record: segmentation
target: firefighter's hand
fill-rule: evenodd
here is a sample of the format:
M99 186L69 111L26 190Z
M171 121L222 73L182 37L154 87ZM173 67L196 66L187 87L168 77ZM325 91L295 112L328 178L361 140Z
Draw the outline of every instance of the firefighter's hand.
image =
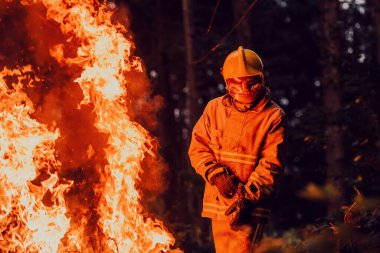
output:
M236 230L243 225L249 224L254 204L251 200L250 200L246 198L242 197L238 199L226 210L225 214L229 222L230 226L232 230Z
M253 181L249 180L244 186L241 191L241 194L246 198L254 202L258 199L258 189L256 185Z
M249 180L244 186L242 191L241 191L245 198L249 199L254 202L258 202L258 199L262 199L271 196L275 191L275 186L271 185L259 185L255 182L251 180Z
M229 168L225 165L220 163L218 163L207 171L206 176L206 177L212 185L215 185L218 189L221 195L226 198L232 198L235 194L238 188L239 181L237 177L233 175Z

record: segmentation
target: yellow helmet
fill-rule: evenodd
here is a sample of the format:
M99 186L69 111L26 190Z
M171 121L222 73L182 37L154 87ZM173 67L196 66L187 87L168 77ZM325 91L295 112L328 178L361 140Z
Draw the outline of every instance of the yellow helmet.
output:
M244 49L241 45L239 48L231 53L227 56L223 65L222 72L223 77L225 81L230 78L243 77L259 75L263 78L264 73L263 72L263 64L260 57L253 51L248 49Z
M239 46L238 50L234 51L228 55L224 63L222 70L222 74L225 80L226 84L226 89L229 94L234 100L239 102L243 104L251 104L264 93L264 79L263 66L262 62L260 58L253 50L245 49L241 46Z

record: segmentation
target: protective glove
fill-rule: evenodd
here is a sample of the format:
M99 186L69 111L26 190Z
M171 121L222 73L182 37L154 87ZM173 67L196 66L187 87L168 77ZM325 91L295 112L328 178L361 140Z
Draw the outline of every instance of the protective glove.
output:
M237 230L241 226L250 223L252 211L257 200L256 194L258 190L256 186L252 181L248 181L245 185L239 183L238 190L236 196L236 201L226 210L225 215L226 215L232 230Z
M206 177L211 184L216 186L221 195L226 198L232 198L235 194L238 188L239 181L237 177L236 176L232 174L231 170L225 165L221 163L217 163L217 164L210 168L206 173Z
M272 195L275 191L275 187L272 185L264 185L266 184L258 185L256 181L255 183L253 180L249 180L244 186L244 197L254 202L258 201L258 199L262 199L267 198ZM260 191L257 189L260 188Z
M250 200L246 198L242 197L240 197L226 210L225 215L226 215L232 230L236 230L243 225L251 223L250 222L251 215L254 205L254 203Z
M258 199L258 189L256 185L253 181L249 180L243 187L240 192L241 195L245 198L250 200L254 202Z
M237 192L235 196L236 200L226 211L225 214L226 215L232 230L238 230L242 225L251 224L249 225L256 224L255 227L261 224L260 227L267 222L269 217L268 209L260 208L257 206L259 202L258 197L259 191L256 185L253 181L248 181L245 185L239 184ZM264 192L266 194L274 190L272 186L266 186L264 187L260 187L260 191ZM257 238L261 238L262 229L260 228L260 233L257 233Z

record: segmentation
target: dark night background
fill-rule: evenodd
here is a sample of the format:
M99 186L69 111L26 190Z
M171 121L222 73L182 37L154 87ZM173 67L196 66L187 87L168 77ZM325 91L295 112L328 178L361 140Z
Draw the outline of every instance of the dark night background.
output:
M162 167L163 175L154 175L154 162L146 162L142 177L143 199L146 209L164 220L166 226L176 239L175 247L188 252L214 252L209 220L200 217L204 183L190 166L187 151L193 125L210 99L225 94L224 82L220 74L220 69L226 56L240 45L255 51L261 56L264 64L266 85L270 87L272 99L282 106L288 116L288 152L287 165L280 193L277 200L274 217L268 225L262 247L262 252L380 252L380 121L380 85L379 81L380 59L380 0L210 0L206 1L196 0L120 0L115 2L118 17L130 16L127 20L123 18L125 25L130 27L136 46L135 54L142 58L152 86L152 93L144 93L145 99L153 101L147 110L157 114L157 122L147 115L135 118L157 138L160 144L159 152L167 165ZM0 7L0 33L3 41L0 45L0 67L8 65L7 59L18 56L9 56L9 45L13 43L10 34L16 30L17 22L10 22L14 16L8 9ZM27 46L19 39L24 35L22 30L12 37L18 41L18 52ZM152 182L162 188L149 187ZM215 17L208 31L214 10Z
M200 217L203 189L203 181L189 165L187 154L189 139L194 122L210 99L225 94L223 79L220 74L220 69L226 56L240 45L254 50L261 56L265 66L266 82L271 90L272 98L282 106L287 113L289 125L288 146L288 162L273 221L269 225L267 231L268 237L262 249L275 252L379 252L379 208L380 176L379 102L380 32L380 3L375 0L339 0L300 1L280 0L258 1L237 28L226 37L253 2L241 0L220 1L211 29L206 32L218 1L158 1L125 1L131 13L131 25L137 46L136 54L142 56L154 88L153 95L162 95L166 104L159 114L159 128L152 132L160 139L162 155L170 166L167 174L167 190L160 196L165 200L156 209L164 219L177 240L176 245L188 252L213 252L213 247L209 221ZM209 51L216 45L220 45L214 52Z

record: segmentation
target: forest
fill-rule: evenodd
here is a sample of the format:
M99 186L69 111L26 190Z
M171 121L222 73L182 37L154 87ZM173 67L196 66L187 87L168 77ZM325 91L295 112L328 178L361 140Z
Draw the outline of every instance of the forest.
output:
M114 18L128 29L125 36L134 40L133 54L143 59L144 76L136 76L144 85L127 91L136 99L130 106L131 117L149 131L154 138L155 157L146 156L142 164L143 171L139 185L142 192L142 204L147 212L161 219L176 241L172 248L191 253L214 252L214 248L210 220L201 217L204 181L190 165L188 150L193 127L209 101L226 93L224 81L220 71L226 56L241 45L258 53L263 61L265 73L265 85L271 89L271 98L285 110L288 122L287 166L271 220L267 225L259 252L380 252L380 36L380 1L376 0L185 0L119 0L107 2L107 6L115 11ZM55 41L52 30L39 28L44 26L38 15L30 17L18 1L0 1L0 69L6 66L17 66L27 63L48 68L40 74L47 76L60 68L44 59L48 53L41 53L39 57L34 56L35 50L42 52ZM67 178L80 181L87 175L85 170L81 175L67 173ZM71 80L68 73L54 75L54 79ZM34 116L44 122L46 118L37 111ZM61 93L62 98L70 99L69 95ZM76 122L66 128L78 127ZM73 162L72 167L78 167L80 163ZM35 101L42 101L42 95Z
M244 0L226 1L157 1L125 1L131 14L131 27L136 39L137 53L144 59L153 88L152 96L162 96L165 105L159 112L159 120L154 133L159 139L162 155L168 164L166 175L167 189L162 193L163 203L155 204L177 241L176 245L188 252L213 252L213 247L209 221L200 217L204 185L203 179L196 174L189 164L187 153L192 128L208 101L225 93L225 85L220 70L226 56L240 45L253 50L261 56L264 64L266 84L271 90L272 99L282 106L288 116L288 155L285 176L276 204L275 214L267 229L261 252L379 252L379 216L380 142L379 121L380 13L380 2L373 0L339 0L291 1L287 0L253 1Z

